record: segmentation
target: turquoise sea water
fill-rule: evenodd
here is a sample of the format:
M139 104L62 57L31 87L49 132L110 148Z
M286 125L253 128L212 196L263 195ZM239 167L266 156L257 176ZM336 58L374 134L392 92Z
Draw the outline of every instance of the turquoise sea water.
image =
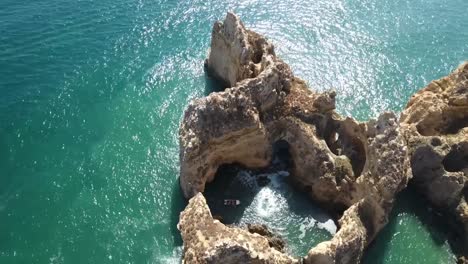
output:
M282 170L271 171L267 173L233 168L228 165L229 169L223 168L219 169L214 181L206 186L205 195L212 214L226 224L243 227L249 224L262 224L267 225L268 229L285 240L286 246L285 251L294 256L305 256L310 249L323 241L331 239L337 228L334 222L327 213L312 203L306 193L296 191L289 183L289 172ZM241 203L237 206L228 206L224 204L225 199L236 200Z
M338 111L364 120L384 110L400 111L411 94L432 80L447 74L468 57L468 1L415 0L243 1L81 0L77 1L61 0L2 0L0 4L0 263L179 263L181 240L175 227L179 213L185 205L178 187L178 127L183 110L191 99L205 95L214 87L203 71L203 62L209 45L212 22L222 18L228 9L237 12L249 27L268 36L276 46L277 54L291 65L297 75L307 80L312 88L320 91L334 87L338 93ZM430 227L420 224L428 219L419 216L410 205L414 200L402 197L390 226L370 250L370 263L450 263L450 251L444 238L433 238ZM308 242L292 240L299 244Z

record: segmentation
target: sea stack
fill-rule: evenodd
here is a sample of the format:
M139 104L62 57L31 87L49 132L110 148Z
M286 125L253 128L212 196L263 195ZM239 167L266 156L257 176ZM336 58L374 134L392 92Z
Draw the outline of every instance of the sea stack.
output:
M318 92L308 87L305 81L295 76L288 65L275 55L274 46L264 37L246 28L237 15L229 12L223 22L216 22L213 28L210 54L205 64L209 73L224 82L228 88L221 92L214 92L203 98L193 100L186 109L180 128L180 183L184 196L191 201L182 213L178 227L182 234L184 249L183 262L189 263L359 263L365 249L387 222L397 193L406 187L414 172L417 184L433 201L449 208L466 227L467 163L462 163L460 168L458 160L467 160L467 146L468 88L466 64L442 81L432 83L412 98L400 121L394 113L383 113L375 120L359 122L350 117L342 117L335 110L335 91ZM291 257L270 246L266 237L233 227L227 227L212 217L202 193L206 183L212 181L220 165L238 163L251 168L267 167L272 157L272 146L279 141L287 142L292 161L291 180L297 189L308 193L312 200L338 215L339 230L331 240L323 242L311 249L306 256ZM428 181L422 172L433 168L419 163L418 155L425 155L430 152L444 169ZM425 98L430 101L434 97L441 101L432 111L440 116L434 120L432 112L414 114L415 111L427 110ZM443 181L444 190L451 191L447 197L430 197L430 192L439 186L438 181ZM440 130L452 132L436 137L432 133L439 128L433 122L440 122Z

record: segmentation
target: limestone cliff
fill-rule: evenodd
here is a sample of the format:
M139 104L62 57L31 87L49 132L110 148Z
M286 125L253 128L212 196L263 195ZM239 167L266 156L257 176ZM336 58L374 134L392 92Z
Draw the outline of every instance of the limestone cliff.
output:
M223 23L219 22L215 22L212 32L211 46L209 56L206 62L207 66L212 69L212 73L225 82L228 86L233 87L239 81L249 78L256 77L261 71L272 63L272 59L274 55L273 45L267 41L261 36L256 33L245 28L242 23L236 15L232 13L228 13Z
M468 63L464 63L448 76L432 82L426 87L413 95L401 116L400 124L405 134L411 157L411 166L413 170L414 182L419 191L425 195L437 208L455 216L461 226L462 238L465 244L465 251L468 252L467 246L468 226L468 95Z
M217 22L213 28L210 54L206 64L209 71L231 87L225 90L191 102L184 115L180 130L180 157L181 167L180 182L185 198L193 198L181 216L180 228L184 241L184 260L191 263L211 263L207 257L193 257L203 250L213 247L219 255L229 263L227 255L232 254L252 257L249 263L260 263L269 257L263 254L271 254L275 261L270 263L290 263L290 257L278 257L272 249L232 246L228 243L218 244L210 236L222 237L217 233L205 229L206 223L192 223L186 219L194 219L198 207L207 207L202 196L206 183L212 181L219 166L223 164L238 163L248 167L262 167L268 165L272 156L272 145L279 141L287 142L292 161L291 177L297 187L307 192L314 200L343 215L339 221L340 229L332 240L320 244L311 250L303 260L307 263L356 263L361 259L364 249L386 223L396 193L406 186L411 174L405 142L394 114L388 113L382 114L378 119L363 123L339 116L335 111L335 92L318 93L309 89L304 81L294 76L289 66L276 57L273 45L257 33L247 30L236 15L228 13L223 23ZM242 234L242 241L249 236L236 229L231 229L217 222L217 228L227 234L232 233L226 239L236 244L237 234ZM212 222L209 210L202 218Z

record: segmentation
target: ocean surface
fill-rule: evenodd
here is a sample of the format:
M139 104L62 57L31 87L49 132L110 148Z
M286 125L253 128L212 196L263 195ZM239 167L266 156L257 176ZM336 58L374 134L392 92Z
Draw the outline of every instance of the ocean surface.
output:
M190 100L209 94L217 85L204 74L203 61L207 54L213 21L222 19L228 9L237 12L249 27L267 36L275 44L278 55L291 65L296 75L308 81L312 89L323 91L332 88L337 89L338 111L364 121L385 110L401 111L411 94L435 79L447 74L468 57L468 0L387 0L248 1L80 0L1 0L0 5L0 263L179 263L182 249L180 236L176 228L179 213L186 205L178 186L178 127L184 110ZM430 208L414 194L406 192L399 197L389 225L371 246L365 258L365 263L455 263L444 230L434 227ZM279 180L260 190L246 209L246 221L267 219L269 224L288 240L289 251L304 256L309 246L329 238L333 230L311 214L298 219L299 212L318 212L300 199L295 205ZM270 211L275 204L281 214ZM273 205L267 202L276 199Z

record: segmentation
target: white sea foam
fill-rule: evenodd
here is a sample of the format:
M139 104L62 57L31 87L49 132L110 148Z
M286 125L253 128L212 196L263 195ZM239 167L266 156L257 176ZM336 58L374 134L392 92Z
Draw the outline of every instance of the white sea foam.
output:
M289 175L289 173L284 171L279 171L281 172L269 174L270 183L269 186L279 190L284 190L286 186L284 186L284 180L283 178Z
M282 208L281 204L284 203L278 195L271 189L267 187L266 188L262 188L254 199L253 203L257 214L262 217L269 217L274 215L279 212Z
M309 230L315 226L317 222L314 218L310 217L309 217L305 219L304 222L299 225L300 234L299 237L300 239L304 239L306 235L307 230Z
M336 233L337 229L336 225L332 219L329 219L325 222L319 222L317 223L317 227L327 230L330 234L334 235Z
M300 215L296 215L289 207L289 200L295 191L284 179L289 176L289 172L285 171L280 171L272 173L253 175L246 171L242 171L237 176L238 180L243 186L251 188L255 187L258 191L253 199L251 204L246 208L240 222L242 224L255 222L265 224L286 238L294 233L300 239L306 239L315 230L320 229L325 230L333 236L336 232L337 228L333 220L326 217L322 212L311 210L311 215L305 217ZM257 183L257 178L268 177L269 183L263 187L259 187ZM293 228L291 229L292 226L297 226L298 230Z
M157 256L153 263L168 264L180 264L181 262L183 250L183 247L181 246L177 247L175 247L172 252L172 255L168 256Z

